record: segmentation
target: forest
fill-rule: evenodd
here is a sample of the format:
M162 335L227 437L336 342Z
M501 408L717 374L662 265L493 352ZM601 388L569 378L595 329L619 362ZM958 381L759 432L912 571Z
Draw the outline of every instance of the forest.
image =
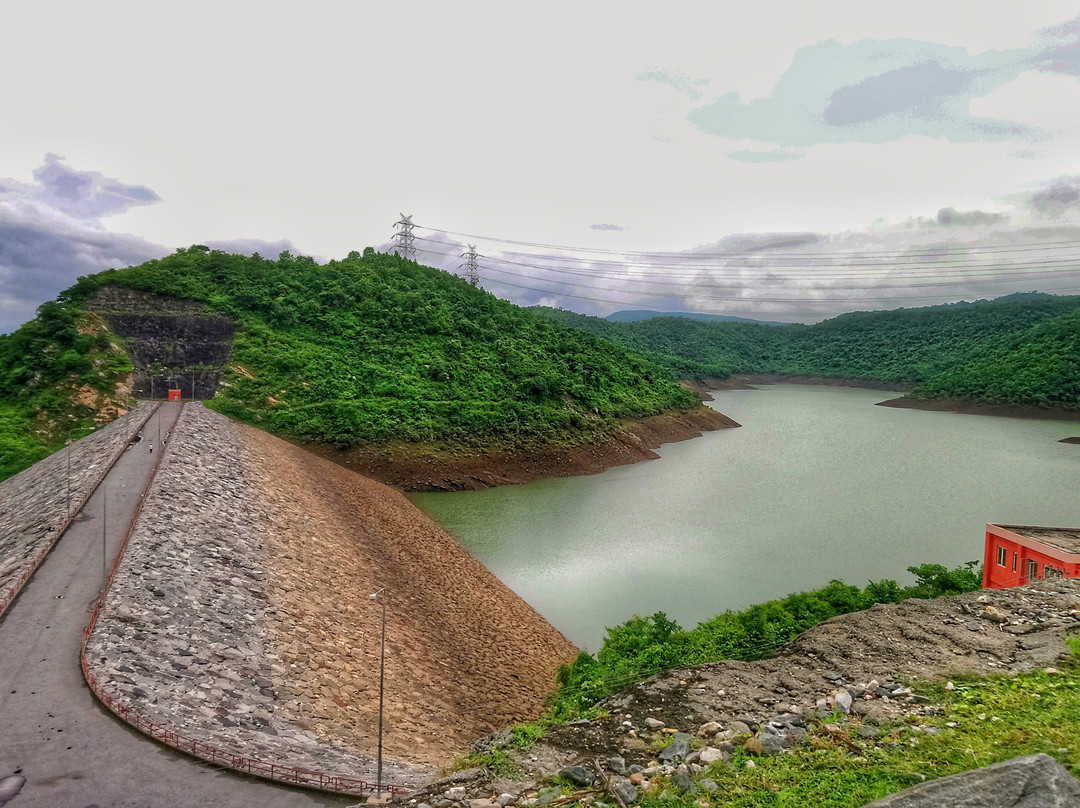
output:
M1080 297L1021 292L993 300L889 311L853 312L811 325L794 324L775 326L730 322L717 323L670 317L631 322L614 322L555 309L533 308L538 314L607 339L655 361L682 379L724 379L737 374L785 374L904 386L917 398L953 398L985 403L1053 407L1080 412Z
M40 310L37 318L10 335L0 337L0 417L6 477L59 446L69 424L84 423L92 414L72 405L72 393L87 383L106 389L132 368L129 360L83 306L102 286L110 284L204 302L212 311L235 318L238 324L231 366L209 407L287 438L343 446L401 441L447 447L502 443L524 448L536 442L580 444L618 428L619 421L701 406L698 398L675 383L670 372L648 359L505 302L445 272L369 249L320 266L311 258L284 253L276 260L228 254L196 245L162 259L84 277Z

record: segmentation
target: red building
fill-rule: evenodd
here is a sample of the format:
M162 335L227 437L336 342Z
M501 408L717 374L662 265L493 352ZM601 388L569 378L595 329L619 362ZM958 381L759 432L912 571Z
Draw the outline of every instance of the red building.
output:
M1080 577L1080 528L1067 528L986 524L983 588L1000 589L1023 585L1036 580L1053 577Z

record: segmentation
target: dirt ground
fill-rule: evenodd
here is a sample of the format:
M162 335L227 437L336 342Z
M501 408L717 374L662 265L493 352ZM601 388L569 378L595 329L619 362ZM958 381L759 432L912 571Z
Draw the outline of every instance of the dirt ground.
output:
M457 448L449 452L430 447L402 444L340 450L331 446L305 445L305 449L344 467L405 491L475 490L500 485L522 483L541 478L595 474L614 466L630 464L659 457L653 450L664 444L698 437L705 431L740 426L735 421L711 409L702 408L691 411L679 411L628 422L610 439L573 446L548 445L520 447Z
M1029 406L1017 406L982 404L952 399L924 401L902 397L881 402L878 406L924 410L929 411L992 416L1064 421L1080 421L1080 412L1058 408L1045 408Z

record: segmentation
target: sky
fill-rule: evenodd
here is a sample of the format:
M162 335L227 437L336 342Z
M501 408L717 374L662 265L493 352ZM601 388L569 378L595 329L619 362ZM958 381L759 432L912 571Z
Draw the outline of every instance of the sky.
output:
M627 3L494 3L192 2L171 6L128 2L15 4L3 11L0 160L0 332L11 331L80 275L140 262L191 244L276 256L283 248L327 261L370 246L386 251L401 213L414 221L418 261L457 272L467 244L475 244L484 288L515 303L550 305L598 315L621 309L687 310L809 322L850 310L935 304L1033 290L1080 293L1080 20L1075 3L964 2L728 4L678 1L634 12Z

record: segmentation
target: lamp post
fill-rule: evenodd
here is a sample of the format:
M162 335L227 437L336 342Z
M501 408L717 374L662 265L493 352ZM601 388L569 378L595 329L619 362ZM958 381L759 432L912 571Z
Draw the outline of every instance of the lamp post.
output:
M69 428L67 435L67 448L66 453L67 457L66 502L66 515L70 518L71 490L71 447L73 434L77 431L93 431L96 427L76 427Z
M382 620L380 666L379 710L378 729L378 743L376 789L377 797L381 797L383 740L383 714L384 692L385 648L386 626L386 595L379 599L379 595L385 592L385 586L369 596L370 600L380 602L382 609Z

